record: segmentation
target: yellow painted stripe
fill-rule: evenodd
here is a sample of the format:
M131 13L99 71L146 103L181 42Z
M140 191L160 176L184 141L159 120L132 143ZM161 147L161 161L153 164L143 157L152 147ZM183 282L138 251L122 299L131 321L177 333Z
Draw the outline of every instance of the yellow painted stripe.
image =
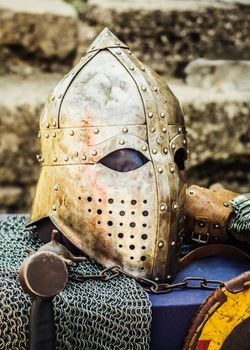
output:
M226 291L223 293L227 296L227 301L219 307L209 319L206 323L203 329L199 338L201 340L210 340L208 350L220 350L222 345L228 336L236 326L249 317L250 317L250 289L236 294Z

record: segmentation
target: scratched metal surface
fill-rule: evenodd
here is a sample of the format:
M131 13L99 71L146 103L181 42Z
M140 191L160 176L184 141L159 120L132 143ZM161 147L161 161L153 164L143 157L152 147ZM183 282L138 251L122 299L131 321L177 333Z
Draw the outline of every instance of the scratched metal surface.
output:
M180 170L175 162L175 156L180 149L186 154L186 141L183 117L178 101L160 77L136 59L126 46L106 28L91 46L86 56L58 84L49 96L41 117L39 137L41 142L41 154L38 158L41 165L41 171L31 215L31 222L35 222L44 217L49 217L58 228L68 239L89 256L106 267L118 263L126 271L135 275L159 280L170 280L175 276L183 222L183 208L186 185L186 170ZM127 148L138 151L149 161L143 166L128 172L119 172L106 167L99 163L103 158L116 150Z

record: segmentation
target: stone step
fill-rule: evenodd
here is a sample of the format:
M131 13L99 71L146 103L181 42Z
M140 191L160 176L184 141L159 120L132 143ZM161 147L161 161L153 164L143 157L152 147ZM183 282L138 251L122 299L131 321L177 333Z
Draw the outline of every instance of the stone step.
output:
M56 74L43 74L35 75L24 79L20 76L16 75L7 75L0 78L0 89L1 93L0 108L0 175L0 212L10 212L18 211L25 212L30 205L31 197L31 189L35 184L37 180L39 169L35 156L38 151L38 144L37 139L39 116L43 105L50 91L61 77ZM9 199L5 200L7 195L9 195Z
M188 85L206 89L214 88L218 90L230 90L234 89L240 91L250 91L250 61L232 60L209 60L200 58L190 62L187 66L185 70L186 76L186 81Z
M250 42L249 38L250 28L250 2L243 1L179 0L160 0L156 1L146 0L125 0L88 0L83 19L92 26L100 29L107 26L140 57L142 61L148 64L160 73L170 75L179 76L184 74L184 68L188 62L200 57L204 57L212 59L250 59Z
M0 59L1 73L8 71L22 73L36 64L39 68L46 68L51 70L60 69L55 65L65 63L70 64L74 59L78 43L78 20L76 12L72 6L61 0L0 0L0 21L1 25L0 38Z
M195 181L206 186L218 181L237 191L249 191L250 170L249 166L250 162L249 147L250 140L249 119L250 97L248 92L209 90L187 86L182 81L170 81L169 85L180 101L186 117L190 155L188 166L190 170L190 182ZM47 74L43 73L28 77L24 79L16 75L0 77L0 89L1 93L0 108L0 187L0 211L5 212L27 211L31 204L31 199L38 176L39 166L35 157L39 150L37 135L38 131L39 114L48 94L60 78L58 74Z
M181 103L184 112L188 133L188 142L190 151L190 155L188 163L190 183L197 183L205 187L217 182L221 183L235 191L240 193L249 192L250 174L250 96L249 91L240 91L232 89L227 89L223 90L192 87L182 83L170 83L171 88Z
M20 74L28 74L33 72L35 68L46 71L62 71L78 58L98 33L107 25L122 40L127 43L140 58L160 73L169 76L183 76L185 66L191 61L200 57L215 59L227 58L236 59L250 59L250 5L248 0L227 0L222 1L208 0L160 0L156 1L146 0L142 4L141 0L89 0L81 17L83 22L78 21L77 15L72 6L61 0L0 0L0 20L1 24L0 43L0 74L8 72L16 72Z

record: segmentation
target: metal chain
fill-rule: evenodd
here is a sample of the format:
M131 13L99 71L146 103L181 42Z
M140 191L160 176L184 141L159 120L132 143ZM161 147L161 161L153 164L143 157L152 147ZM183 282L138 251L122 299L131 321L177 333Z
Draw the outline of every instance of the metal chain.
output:
M173 284L163 283L158 283L152 280L142 277L136 277L127 272L123 271L119 265L115 265L104 269L97 275L85 275L78 272L73 272L70 276L71 281L79 282L83 282L87 280L96 280L107 281L111 280L117 276L124 275L131 278L135 280L140 284L141 284L144 290L150 293L157 294L163 294L179 289L193 289L214 290L224 285L224 282L219 280L214 280L198 277L188 277L184 278L181 282Z

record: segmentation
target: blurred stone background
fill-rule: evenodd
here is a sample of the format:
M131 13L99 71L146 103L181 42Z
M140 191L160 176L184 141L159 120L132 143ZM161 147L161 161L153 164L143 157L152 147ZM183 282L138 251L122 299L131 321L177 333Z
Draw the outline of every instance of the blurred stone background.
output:
M40 111L47 96L56 83L80 58L89 44L106 25L123 41L127 43L135 54L144 62L152 67L164 77L182 105L186 119L190 157L188 165L189 171L189 182L207 186L219 182L231 189L241 193L250 191L250 125L249 118L250 96L250 1L216 0L124 0L67 0L0 0L0 212L25 212L29 210L39 172L39 167L35 155L40 151L37 136Z

